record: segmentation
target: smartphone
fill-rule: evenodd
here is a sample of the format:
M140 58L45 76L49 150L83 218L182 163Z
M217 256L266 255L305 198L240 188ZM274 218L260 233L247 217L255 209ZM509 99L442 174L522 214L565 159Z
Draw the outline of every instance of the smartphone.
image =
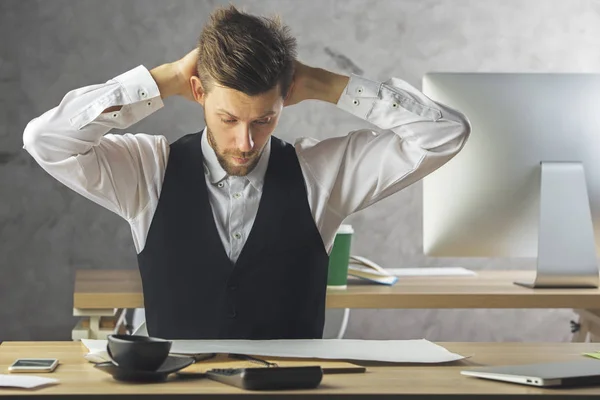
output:
M16 360L13 364L9 366L8 370L11 372L51 372L55 370L58 364L58 359L38 358L21 358Z

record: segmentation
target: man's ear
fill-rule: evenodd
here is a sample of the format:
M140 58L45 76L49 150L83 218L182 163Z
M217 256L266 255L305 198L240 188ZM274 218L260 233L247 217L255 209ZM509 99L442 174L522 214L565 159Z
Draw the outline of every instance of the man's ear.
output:
M294 87L295 83L295 81L292 81L286 95L285 94L284 103L284 107L288 105L290 105L290 101Z
M295 85L295 81L293 79L289 87L286 95L284 101L287 101L290 97L293 91Z
M199 77L197 76L192 76L190 79L190 84L192 89L192 93L194 97L195 101L199 103L204 107L205 103L206 93Z

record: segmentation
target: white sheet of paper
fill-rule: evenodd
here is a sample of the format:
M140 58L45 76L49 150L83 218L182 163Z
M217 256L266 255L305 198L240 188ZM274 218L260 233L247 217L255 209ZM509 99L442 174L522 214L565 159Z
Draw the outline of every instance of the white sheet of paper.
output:
M107 340L85 339L81 339L82 344L91 352L104 351L106 351L107 345Z
M0 374L0 387L9 387L24 388L28 389L33 388L44 385L50 384L54 384L59 382L59 380L54 378L49 378L34 376L27 374Z
M103 362L110 361L110 359L106 350L107 340L81 339L81 341L88 350L89 352L83 357L87 360L93 363L99 363Z
M460 360L466 357L451 352L443 347L426 340L362 340L340 339L317 339L313 340L174 340L170 353L187 355L198 354L224 353L264 356L333 359L340 359L393 362L426 363L440 363ZM84 357L92 362L109 361L105 351L107 340L96 340L82 339L83 344L91 351Z
M476 272L460 267L423 267L421 268L403 268L385 269L391 274L397 276L473 276L477 275Z
M422 363L438 363L454 361L464 359L464 356L452 353L443 347L423 339L419 340L361 340L339 339L307 340L194 340L190 341L180 340L173 341L171 352L178 354L228 353L263 356L357 360L372 361Z
M318 358L325 359L376 361L422 363L440 363L461 360L466 357L451 352L441 346L424 339L416 340L364 340L342 339L307 339L305 340L174 340L171 349L171 353L178 354L197 354L226 353L278 357ZM100 340L82 339L83 344L91 351L85 357L88 361L95 362L110 361L106 352L106 340Z

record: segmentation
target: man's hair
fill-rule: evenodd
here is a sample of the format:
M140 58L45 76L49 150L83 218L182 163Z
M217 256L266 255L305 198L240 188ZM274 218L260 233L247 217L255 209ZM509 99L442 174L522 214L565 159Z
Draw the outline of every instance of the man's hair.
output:
M296 55L296 39L290 35L289 28L281 23L279 17L270 18L254 16L238 10L234 5L218 9L211 14L210 20L203 29L198 41L198 74L206 94L210 92L214 83L237 90L251 96L269 91L279 83L281 96L286 97L293 78Z

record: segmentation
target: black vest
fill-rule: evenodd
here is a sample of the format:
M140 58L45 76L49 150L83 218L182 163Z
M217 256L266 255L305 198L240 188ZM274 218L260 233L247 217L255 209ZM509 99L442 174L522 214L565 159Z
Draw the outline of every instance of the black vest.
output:
M227 256L217 230L207 192L201 146L201 133L186 135L172 144L158 206L153 217L144 249L137 257L142 280L147 327L150 336L172 339L284 339L321 338L323 334L328 257L308 204L306 187L294 147L276 138L271 138L271 152L258 211L250 234L235 265Z

